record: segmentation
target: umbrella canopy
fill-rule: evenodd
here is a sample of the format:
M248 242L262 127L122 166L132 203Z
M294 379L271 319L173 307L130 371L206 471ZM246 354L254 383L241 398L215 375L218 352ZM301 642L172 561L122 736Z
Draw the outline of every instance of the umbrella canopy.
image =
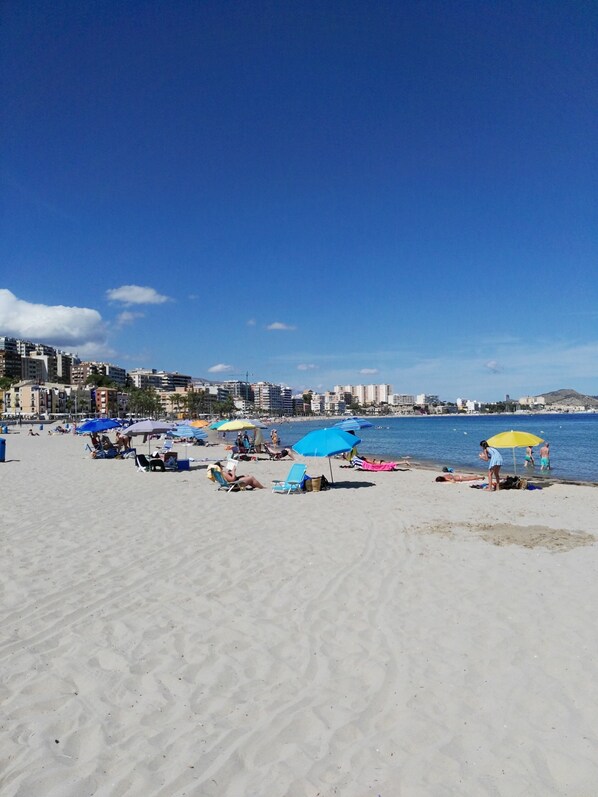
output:
M171 430L167 433L175 437L201 439L207 439L208 435L201 429L190 426L182 424Z
M220 428L220 427L228 422L228 421L224 419L222 420L215 421L210 424L208 428L212 430L216 430Z
M512 448L513 452L513 460L515 473L516 470L515 447L521 447L534 446L543 442L543 439L531 433L511 430L505 432L499 433L495 435L487 440L488 444L496 448Z
M195 420L191 421L189 425L193 427L199 428L203 428L209 425L209 421L202 419L197 419L199 420Z
M168 432L173 428L174 424L164 421L157 421L147 420L145 421L141 421L131 425L124 430L125 435L129 436L138 435L148 435L148 453L150 446L150 435L159 435Z
M231 431L239 431L252 429L256 428L256 425L248 420L239 419L237 420L227 421L218 427L218 431L224 432Z
M168 432L169 437L185 438L185 455L187 459L188 441L191 438L196 440L208 438L208 434L202 429L183 424L179 424L176 428Z
M528 446L534 446L543 442L543 439L531 433L511 430L497 434L487 440L490 445L496 448L510 448Z
M133 424L125 429L126 436L146 434L151 434L158 435L169 431L173 428L174 424L166 421L159 421L145 420Z
M106 418L102 418L98 419L93 419L86 422L77 428L77 434L89 434L108 430L121 426L121 423L117 420Z
M365 419L357 417L352 417L343 420L335 424L333 428L338 428L347 431L356 431L365 428L372 428L373 424Z
M293 445L293 450L303 456L318 457L329 457L349 451L361 442L360 438L341 429L333 427L315 430L310 432ZM329 462L330 467L331 481L333 481L331 463Z

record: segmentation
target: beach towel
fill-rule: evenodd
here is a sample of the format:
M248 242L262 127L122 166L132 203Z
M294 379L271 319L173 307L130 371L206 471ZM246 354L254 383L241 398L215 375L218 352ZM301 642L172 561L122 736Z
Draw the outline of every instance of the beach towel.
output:
M351 462L357 469L367 471L394 471L396 467L396 463L392 462L376 463L371 463L360 458L354 457Z

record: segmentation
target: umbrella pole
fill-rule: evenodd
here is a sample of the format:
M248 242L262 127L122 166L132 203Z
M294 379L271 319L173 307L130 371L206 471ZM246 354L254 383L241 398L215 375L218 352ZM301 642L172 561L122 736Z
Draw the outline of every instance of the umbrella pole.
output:
M513 448L513 455L514 471L515 476L516 474L516 461L515 448Z
M332 475L331 459L332 458L328 457L329 461L330 473L331 479L331 483L334 484L333 473Z

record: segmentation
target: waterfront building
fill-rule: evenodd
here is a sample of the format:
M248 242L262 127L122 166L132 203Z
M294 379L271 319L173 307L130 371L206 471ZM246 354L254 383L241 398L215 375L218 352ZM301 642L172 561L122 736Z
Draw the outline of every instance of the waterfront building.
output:
M273 384L268 382L259 382L253 385L253 389L255 398L255 407L263 412L274 415L292 415L292 393L290 388L280 385Z
M243 400L247 405L255 403L255 394L253 386L248 381L236 380L225 380L221 383L226 389L237 405L237 401Z
M136 388L143 389L153 388L159 391L173 392L178 387L186 388L192 385L193 380L191 376L181 374L162 370L137 368L129 372L129 376L132 383Z
M111 363L91 361L77 362L72 364L71 371L71 384L85 384L88 378L91 376L101 375L107 377L119 387L125 387L127 379L127 374L125 369Z
M39 383L44 381L44 364L41 359L26 357L20 357L21 372L20 375L22 381L29 381Z
M0 337L0 377L21 378L21 356L18 351L16 339L4 336Z

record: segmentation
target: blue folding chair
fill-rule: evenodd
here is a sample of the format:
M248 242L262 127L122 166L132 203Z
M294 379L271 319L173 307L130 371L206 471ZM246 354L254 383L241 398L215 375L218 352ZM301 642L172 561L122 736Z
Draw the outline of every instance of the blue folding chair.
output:
M291 467L286 480L273 480L272 492L276 493L290 494L300 492L302 483L306 472L306 465L295 463Z

